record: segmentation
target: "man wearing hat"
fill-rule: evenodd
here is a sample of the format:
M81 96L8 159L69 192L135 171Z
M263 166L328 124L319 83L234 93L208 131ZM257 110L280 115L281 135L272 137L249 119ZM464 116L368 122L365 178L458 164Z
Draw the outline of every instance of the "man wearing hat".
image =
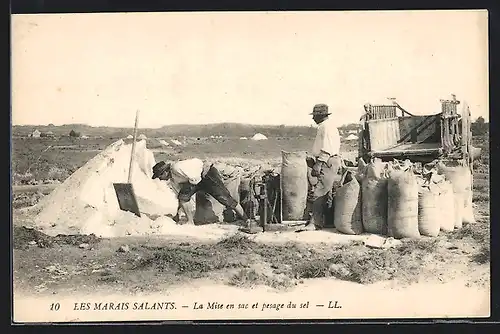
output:
M171 180L177 190L179 188L178 197L179 204L174 220L179 223L179 214L181 209L185 212L187 219L187 224L194 225L194 214L191 206L189 202L194 194L198 191L202 190L214 197L219 202L226 207L234 210L238 216L246 222L247 227L251 227L251 222L246 215L242 207L231 195L229 191L223 183L222 178L219 172L212 164L208 164L197 158L193 158L172 163L159 162L153 166L153 179L158 179L166 181Z
M327 104L316 104L311 114L314 121L318 126L317 132L311 152L312 156L307 158L309 186L308 198L306 211L309 216L309 221L306 227L313 230L317 228L325 227L325 224L333 224L332 208L333 202L333 192L336 181L340 181L342 168L342 160L340 156L340 135L335 121L330 116Z

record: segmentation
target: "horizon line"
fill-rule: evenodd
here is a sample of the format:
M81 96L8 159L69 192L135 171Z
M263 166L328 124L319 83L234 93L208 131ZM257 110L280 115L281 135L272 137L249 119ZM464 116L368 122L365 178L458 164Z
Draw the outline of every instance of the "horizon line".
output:
M273 127L278 127L282 126L287 127L314 127L314 124L307 125L303 125L279 124L259 124L239 122L219 122L215 123L199 123L193 124L183 123L179 123L164 125L157 127L138 127L138 129L160 129L164 127L175 126L195 126L218 125L225 124L240 125L255 126L264 127L268 126ZM67 123L58 125L50 123L48 124L11 124L11 127L20 126L28 127L45 126L43 127L51 126L55 127L70 126L72 125L77 126L86 126L94 128L100 128L123 129L133 129L133 126L119 126L97 125L93 125L85 123ZM342 124L339 126L344 126L348 125L357 124L357 122L348 123Z

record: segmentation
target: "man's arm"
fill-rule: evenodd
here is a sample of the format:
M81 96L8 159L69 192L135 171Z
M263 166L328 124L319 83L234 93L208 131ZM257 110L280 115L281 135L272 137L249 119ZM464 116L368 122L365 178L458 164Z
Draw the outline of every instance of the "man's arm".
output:
M189 183L191 183L193 185L197 185L200 181L201 183L201 174L200 172L200 176L196 176L189 179Z
M327 152L323 150L321 150L319 156L318 154L317 160L324 163L327 163L330 157L331 157L330 153Z

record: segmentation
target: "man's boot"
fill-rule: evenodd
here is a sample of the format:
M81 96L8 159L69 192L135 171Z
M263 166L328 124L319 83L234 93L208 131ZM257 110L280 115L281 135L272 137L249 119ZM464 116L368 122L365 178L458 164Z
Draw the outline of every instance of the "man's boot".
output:
M312 201L308 200L306 203L306 208L304 212L304 217L306 221L307 221L305 226L301 226L294 232L312 231L316 230L315 221L313 212L314 210L314 206Z
M312 215L312 221L316 229L321 229L326 226L325 225L326 221L325 210L327 205L326 200L327 202L327 195L325 195L318 198L313 202L312 207L313 208Z
M244 220L244 222L245 226L241 227L239 230L242 232L251 234L255 234L259 232L262 232L262 227L260 227L258 222L254 219L250 219L245 212L243 208L239 203L234 210L240 218Z

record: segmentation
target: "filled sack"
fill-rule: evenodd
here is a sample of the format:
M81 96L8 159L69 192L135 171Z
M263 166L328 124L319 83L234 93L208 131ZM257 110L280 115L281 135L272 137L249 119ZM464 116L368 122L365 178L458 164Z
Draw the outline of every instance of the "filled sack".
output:
M455 226L455 199L452 185L449 181L445 181L436 185L439 190L439 197L440 219L440 231L450 232L454 230Z
M306 160L306 152L290 152L282 151L282 157L281 176L280 180L281 184L282 212L282 219L285 221L294 221L303 220L306 206L308 187L308 172Z
M337 189L334 200L334 225L338 232L346 234L354 235L363 233L363 229L361 205L361 188L359 183L351 171L346 171L341 181L341 186Z
M366 172L362 181L361 193L362 195L362 217L363 227L365 232L383 235L387 235L387 224L388 194L388 186L384 163L378 160L373 160L367 167Z
M441 226L441 215L439 189L432 183L420 187L418 195L418 229L420 234L424 236L434 237L438 236Z
M469 168L466 166L446 166L443 162L439 162L437 165L439 172L445 175L446 179L450 181L452 185L455 198L455 228L462 228L463 223L475 223L472 204L472 175Z
M388 183L388 235L397 239L406 238L417 238L421 236L418 227L418 194L419 186L412 170L409 168L405 170L392 170L389 176Z

